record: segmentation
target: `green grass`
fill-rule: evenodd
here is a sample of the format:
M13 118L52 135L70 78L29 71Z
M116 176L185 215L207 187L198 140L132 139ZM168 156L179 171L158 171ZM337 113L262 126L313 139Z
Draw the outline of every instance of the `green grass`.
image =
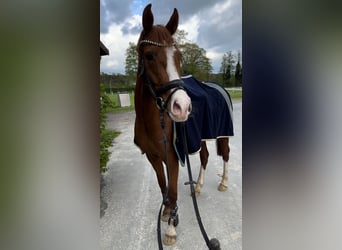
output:
M134 95L132 91L130 94L130 101L131 105L128 107L120 107L119 104L118 95L117 93L109 94L108 95L111 101L113 102L114 106L113 108L109 108L105 111L110 112L115 112L113 113L119 112L133 110L134 108Z
M227 89L227 90L230 95L232 99L242 99L242 89Z
M120 131L112 130L107 130L107 133L111 135L113 139L114 139L122 133Z

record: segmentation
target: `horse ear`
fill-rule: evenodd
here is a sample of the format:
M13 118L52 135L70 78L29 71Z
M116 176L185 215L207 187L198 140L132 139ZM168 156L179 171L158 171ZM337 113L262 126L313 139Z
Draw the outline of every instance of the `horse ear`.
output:
M166 27L169 31L171 34L172 35L176 32L178 25L179 18L177 9L175 7L174 11L167 24Z
M146 33L147 33L152 30L154 19L153 14L151 10L151 8L152 4L148 4L145 8L143 12L142 22L143 24L143 28Z

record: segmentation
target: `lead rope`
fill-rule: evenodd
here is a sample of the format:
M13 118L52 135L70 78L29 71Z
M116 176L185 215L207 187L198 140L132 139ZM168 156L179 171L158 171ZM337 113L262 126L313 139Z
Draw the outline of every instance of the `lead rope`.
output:
M194 184L196 184L196 182L192 180L192 175L190 163L188 154L188 150L186 137L185 122L181 123L181 124L184 148L185 151L186 161L188 171L189 181L184 183L186 185L190 185L190 189L194 208L196 215L197 221L201 231L203 237L206 243L206 244L210 250L221 250L219 241L215 238L212 238L210 241L209 239L203 225L200 215L197 203L197 201L195 193Z
M164 195L163 193L163 200L160 207L158 216L157 229L157 233L159 250L163 250L163 246L161 236L161 218L162 208L165 202L167 202L168 198L167 196L169 189L169 166L168 162L167 145L167 139L166 135L165 126L164 111L161 107L160 112L160 123L162 128L163 136L163 141L165 153L166 161L167 181L166 191Z

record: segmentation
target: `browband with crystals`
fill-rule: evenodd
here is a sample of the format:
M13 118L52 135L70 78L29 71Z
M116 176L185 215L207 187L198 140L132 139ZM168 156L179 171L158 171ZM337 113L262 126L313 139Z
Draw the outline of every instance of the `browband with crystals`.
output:
M156 42L149 40L143 40L138 44L146 43L160 47L167 47L168 45L164 43L164 44ZM175 45L175 43L171 44L174 45Z

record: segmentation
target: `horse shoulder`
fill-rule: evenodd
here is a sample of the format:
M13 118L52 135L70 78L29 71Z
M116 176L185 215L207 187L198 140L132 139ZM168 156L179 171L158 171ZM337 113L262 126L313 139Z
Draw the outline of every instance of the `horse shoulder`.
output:
M145 135L146 135L144 124L144 122L138 117L137 116L135 121L134 136L134 143L139 147L143 154L145 153L147 148Z

